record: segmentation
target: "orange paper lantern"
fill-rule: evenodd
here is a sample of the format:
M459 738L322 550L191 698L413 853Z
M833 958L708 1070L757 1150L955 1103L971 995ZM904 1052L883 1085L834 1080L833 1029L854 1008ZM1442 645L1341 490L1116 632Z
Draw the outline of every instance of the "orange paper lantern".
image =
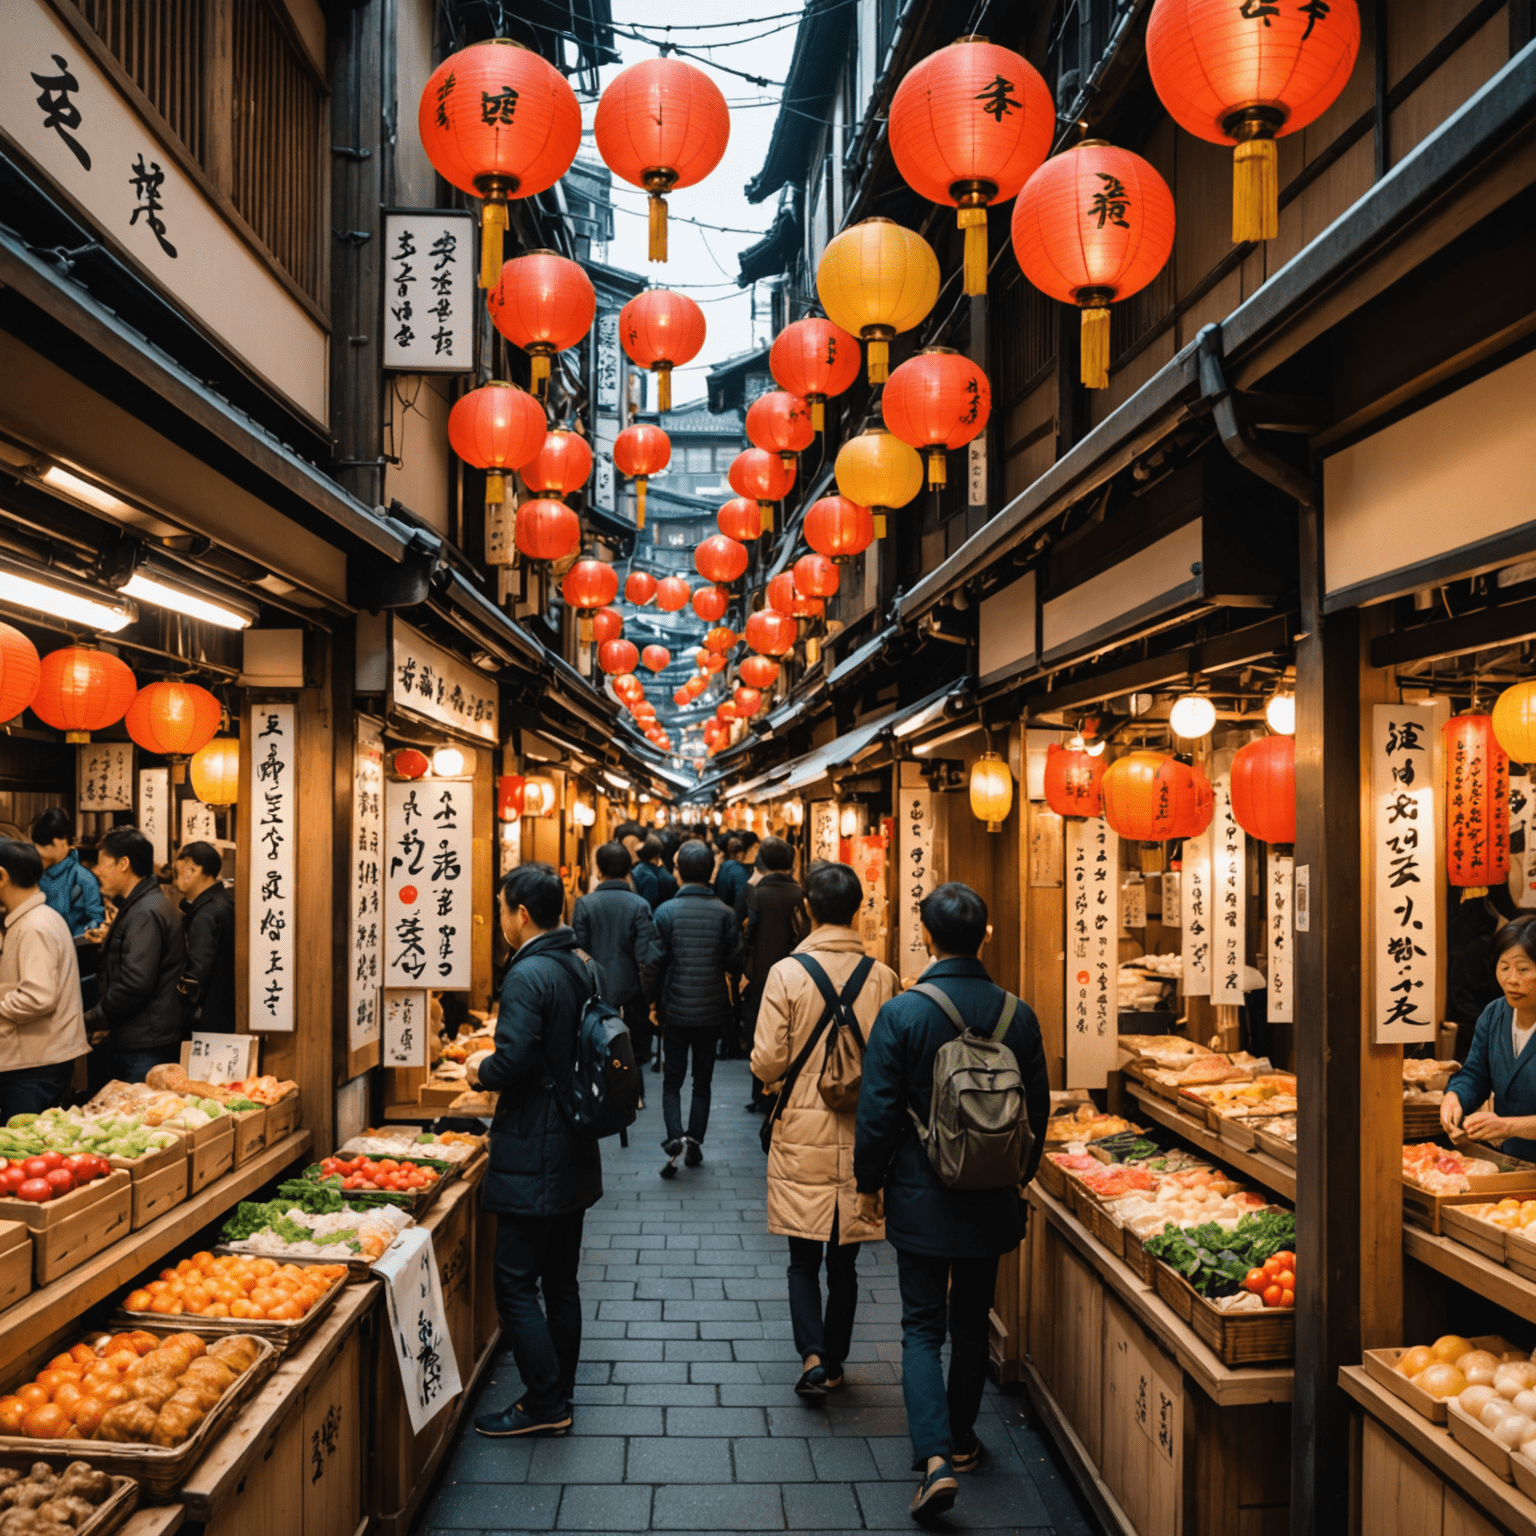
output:
M796 590L803 596L818 599L824 599L833 595L838 591L840 579L839 567L827 557L818 553L812 553L799 558L792 567L792 576Z
M823 317L810 317L787 324L771 344L769 360L771 374L782 389L805 400L810 406L813 431L824 431L824 403L827 398L843 393L857 380L860 368L859 343L855 337Z
M671 664L671 653L667 648L658 644L649 644L641 651L641 662L646 668L654 673L659 673Z
M794 486L796 475L795 462L758 447L750 447L736 455L728 471L728 482L738 496L756 501L759 510L761 532L769 532L773 526L772 504L784 498Z
M592 616L592 640L600 646L608 641L621 638L623 630L623 618L614 608L605 606L598 609Z
M744 658L737 669L743 683L762 691L772 686L778 678L780 670L778 663L765 656L753 654Z
M1234 756L1231 768L1231 801L1233 817L1242 830L1256 839L1270 844L1289 845L1296 841L1295 738L1288 735L1277 735L1248 742Z
M775 612L795 619L820 617L824 612L825 605L821 599L809 596L799 589L792 571L785 571L774 577L768 583L765 590L767 607Z
M1510 871L1509 758L1494 736L1491 715L1469 713L1452 717L1443 727L1446 785L1446 856L1450 884L1463 888L1463 900L1480 899L1491 886L1506 882Z
M38 686L31 705L34 714L48 726L65 732L66 742L88 742L91 732L101 730L121 719L136 696L137 682L131 670L116 655L81 647L70 647L48 653L40 661Z
M1212 821L1214 795L1203 772L1166 754L1138 750L1114 761L1105 771L1102 782L1103 814L1110 827L1120 836L1139 841L1159 841L1200 835Z
M750 443L763 450L779 454L788 467L795 464L797 455L810 447L815 437L810 407L800 398L786 391L774 390L759 396L748 408L745 419L745 433Z
M736 645L739 637L727 626L717 626L709 630L704 637L704 648L715 655L722 656Z
M1048 746L1044 777L1044 792L1047 805L1054 812L1065 817L1092 818L1103 814L1102 783L1106 767L1104 752L1094 755L1084 750L1070 750L1053 743Z
M705 315L699 305L686 295L656 288L636 295L621 309L618 326L620 340L625 353L638 365L657 374L659 411L671 410L671 375L673 368L687 365L702 348L706 335Z
M222 707L214 695L200 686L183 682L162 681L150 684L139 690L126 712L124 722L130 738L146 751L175 759L189 758L214 738L222 718ZM173 777L179 783L184 777L184 767L178 762Z
M717 514L717 523L723 536L748 544L757 539L762 531L762 518L757 503L750 498L738 496L724 504Z
M720 533L704 539L695 549L694 562L697 570L708 580L722 586L738 579L746 570L749 558L745 545Z
M762 703L762 695L757 689L750 687L738 687L733 694L733 705L737 718L748 719L757 713Z
M807 509L803 524L805 540L814 551L825 555L836 563L843 563L867 549L874 537L873 516L869 509L840 494L820 498Z
M615 678L615 690L622 696L617 679L632 674L635 667L639 662L639 650L631 641L620 639L611 639L600 644L598 655L599 668L605 673ZM638 679L634 687L639 688Z
M581 528L579 519L571 509L561 502L545 499L535 499L524 503L517 513L514 537L516 548L530 559L542 562L556 562L576 553L581 543Z
M20 715L33 701L39 687L41 668L38 652L27 637L11 625L0 623L0 721L9 721Z
M725 654L716 652L706 652L705 657L700 663L704 671L711 676L717 674L727 666L727 658Z
M798 627L794 619L774 609L766 608L748 616L745 628L745 642L755 651L764 655L776 657L786 655L792 650L797 637Z
M667 612L678 612L689 603L690 595L690 588L686 579L680 576L670 576L662 579L656 584L655 599L658 609Z
M449 415L448 434L453 451L468 464L486 472L485 501L487 507L500 506L505 500L504 476L531 462L539 453L546 439L547 423L544 407L528 392L501 381L494 381L468 392L455 403Z
M702 587L694 593L692 599L693 609L698 618L710 624L716 623L724 617L728 607L729 595L724 588L714 585Z
M566 574L561 587L562 596L567 605L579 611L592 611L604 607L616 598L618 589L617 574L608 562L588 557L577 561Z
M624 589L624 594L627 601L636 606L645 606L655 597L658 584L656 578L646 571L632 570L627 576Z
M882 413L889 432L918 450L928 449L928 482L931 488L946 485L946 450L963 446L983 431L990 416L991 393L986 374L971 360L947 347L926 348L894 369L882 394Z
M647 477L661 472L670 462L671 439L660 427L644 422L626 428L615 437L612 451L613 463L620 473L635 479L637 496L637 528L644 529L645 523Z
M547 431L539 452L518 471L524 485L537 496L549 496L559 499L581 490L590 478L593 461L592 449L580 433L560 428Z
M486 307L498 332L530 355L530 380L533 391L542 396L546 391L552 356L582 342L595 318L596 298L592 283L581 265L550 250L538 249L513 258L503 265L498 283L487 292Z

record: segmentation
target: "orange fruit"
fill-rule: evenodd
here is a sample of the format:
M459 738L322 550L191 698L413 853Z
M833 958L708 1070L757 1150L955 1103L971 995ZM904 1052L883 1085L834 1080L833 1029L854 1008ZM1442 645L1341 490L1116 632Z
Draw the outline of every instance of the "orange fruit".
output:
M34 1408L25 1418L22 1431L29 1437L39 1439L60 1437L69 1422L63 1409L55 1404L50 1403Z
M179 1297L166 1294L155 1298L151 1310L156 1313L170 1315L180 1315L184 1310L182 1302Z
M86 1396L77 1382L67 1381L58 1387L53 1396L53 1402L72 1418L74 1408Z
M71 1354L65 1353L56 1356L47 1362L46 1370L70 1369L77 1363Z
M205 1311L204 1315L213 1318L228 1318L231 1314L230 1305L222 1301L216 1301L209 1304Z
M0 1399L0 1433L15 1435L22 1433L22 1424L29 1410L28 1405L17 1396L9 1395Z
M104 1386L95 1392L90 1395L110 1407L132 1400L134 1391L126 1383L118 1382Z
M154 1298L147 1289L140 1288L130 1292L124 1303L125 1310L133 1313L148 1311Z
M29 1410L49 1403L50 1399L48 1391L34 1381L21 1387L16 1392L15 1396L25 1404Z
M70 1353L72 1360L76 1363L87 1367L98 1358L89 1344L81 1343L73 1347Z
M84 1438L93 1437L109 1405L100 1398L93 1396L83 1396L75 1406L73 1418L74 1424Z

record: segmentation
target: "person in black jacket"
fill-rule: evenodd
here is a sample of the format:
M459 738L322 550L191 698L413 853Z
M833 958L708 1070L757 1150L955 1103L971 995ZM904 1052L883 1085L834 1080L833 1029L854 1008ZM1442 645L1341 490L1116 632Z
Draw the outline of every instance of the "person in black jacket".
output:
M185 967L185 943L178 917L154 875L153 846L143 833L132 827L118 827L107 833L100 842L96 873L105 895L116 900L116 911L103 943L99 999L86 1016L87 1034L105 1036L104 1066L109 1077L141 1083L155 1065L175 1059L183 1033L183 1006L177 988Z
M659 837L653 833L646 837L636 858L636 871L645 870L648 883L647 897L651 902L653 910L677 895L679 886L674 874L667 868L663 855L663 847Z
M664 1055L663 1104L666 1132L663 1148L671 1159L684 1152L687 1167L702 1163L701 1146L707 1127L716 1046L731 1015L731 998L727 978L740 975L744 959L743 938L732 911L716 899L708 884L714 858L705 844L692 840L681 847L675 862L683 884L677 896L658 909L655 920L663 951L660 1002ZM692 1094L686 1135L681 1121L681 1091L692 1051ZM666 1176L676 1170L669 1163Z
M175 883L183 898L181 904L187 960L177 988L184 1004L186 1028L230 1033L236 1029L235 1008L234 907L228 890L219 879L223 862L216 848L205 840L184 845L175 859Z
M771 835L759 843L755 873L736 898L735 916L744 933L747 980L741 1004L740 1038L743 1049L750 1054L755 1035L758 1013L767 976L773 965L791 953L810 931L804 891L791 873L795 855L787 842ZM760 1112L764 1103L763 1085L754 1078L752 1100L745 1107L752 1112Z
M603 881L575 903L572 923L576 945L590 954L603 972L606 999L619 1010L630 1032L636 1061L642 1067L651 1057L653 1032L650 1020L650 1003L655 993L656 968L662 954L649 903L632 888L628 878L632 861L626 849L619 842L609 842L598 848L595 859Z
M489 1167L482 1186L482 1205L498 1216L493 1276L497 1310L525 1390L522 1399L500 1412L476 1417L475 1430L487 1436L560 1436L569 1430L582 1327L578 1280L585 1212L603 1196L599 1143L576 1132L565 1106L581 1016L597 977L575 954L575 935L562 921L565 891L558 875L548 864L527 863L510 872L501 886L501 927L513 955L499 998L494 1051L471 1057L466 1065L481 1087L500 1093L489 1137Z
M1049 1110L1049 1084L1039 1024L1028 1005L1019 1004L1002 1041L1015 1056L1025 1088L1025 1112L1034 1138L1032 1155L1020 1188L952 1189L941 1181L918 1141L914 1120L926 1125L931 1105L935 1056L957 1032L937 1003L912 989L884 1004L869 1033L858 1103L853 1167L859 1212L872 1220L884 1209L886 1236L897 1252L903 1333L902 1384L914 1456L912 1467L924 1475L910 1509L919 1518L941 1514L954 1504L958 1486L954 1473L975 1469L984 1451L975 1430L988 1364L987 1328L1000 1255L1019 1246L1024 1230L1022 1189L1038 1166ZM1007 993L991 981L978 953L990 932L985 901L966 885L952 882L938 887L920 905L924 941L934 960L920 980L945 992L970 1027L992 1032L999 1020ZM947 1388L941 1365L947 1314L952 1353Z

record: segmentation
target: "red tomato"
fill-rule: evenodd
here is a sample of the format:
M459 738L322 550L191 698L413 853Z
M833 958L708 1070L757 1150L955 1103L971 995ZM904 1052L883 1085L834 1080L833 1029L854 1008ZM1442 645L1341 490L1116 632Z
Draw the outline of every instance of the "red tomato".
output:
M1266 1260L1263 1266L1264 1270L1271 1275L1278 1274L1282 1266L1279 1261L1279 1255L1277 1254Z
M27 1181L27 1175L19 1163L13 1163L0 1173L0 1193L10 1196L16 1195L22 1184Z
M1289 1290L1294 1291L1296 1283L1294 1272L1288 1268L1275 1273L1275 1283L1279 1284L1283 1290Z
M18 1198L42 1204L52 1199L55 1192L44 1178L28 1178L16 1191Z
M32 1157L25 1160L21 1165L28 1179L41 1179L51 1170L50 1165L41 1157Z
M346 1176L343 1181L343 1189L346 1190L356 1189L359 1185L359 1180L354 1176Z
M50 1187L54 1196L61 1196L70 1193L75 1187L75 1179L66 1168L59 1168L48 1173L43 1181Z
M1283 1294L1282 1288L1277 1284L1270 1284L1263 1293L1263 1300L1266 1307L1276 1307L1280 1305Z
M1281 1269L1295 1270L1295 1253L1288 1251L1280 1251L1273 1256L1276 1263Z
M1261 1294L1270 1282L1268 1274L1261 1268L1253 1268L1248 1271L1243 1283L1245 1288L1254 1294Z
M1294 1291L1290 1289L1283 1289L1280 1301L1279 1306L1283 1308L1295 1307L1295 1298Z
M394 1159L387 1158L379 1161L376 1166L379 1172L393 1172L397 1170L400 1165L398 1161Z
M56 1151L48 1151L41 1155L41 1161L46 1165L47 1171L52 1171L63 1167L65 1162L64 1155Z

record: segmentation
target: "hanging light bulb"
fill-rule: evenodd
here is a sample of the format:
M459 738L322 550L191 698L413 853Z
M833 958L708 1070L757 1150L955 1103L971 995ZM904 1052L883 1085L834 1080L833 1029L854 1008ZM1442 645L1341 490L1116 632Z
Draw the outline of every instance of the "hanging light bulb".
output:
M1295 735L1295 696L1289 693L1277 693L1268 700L1265 710L1266 720L1271 730L1280 735Z
M432 755L432 772L436 777L452 778L462 774L464 767L464 755L458 748L451 746L444 746L436 749Z
M1190 694L1182 697L1175 702L1170 712L1169 723L1172 732L1181 738L1192 739L1202 737L1210 733L1216 721L1216 710L1210 699L1202 695Z

